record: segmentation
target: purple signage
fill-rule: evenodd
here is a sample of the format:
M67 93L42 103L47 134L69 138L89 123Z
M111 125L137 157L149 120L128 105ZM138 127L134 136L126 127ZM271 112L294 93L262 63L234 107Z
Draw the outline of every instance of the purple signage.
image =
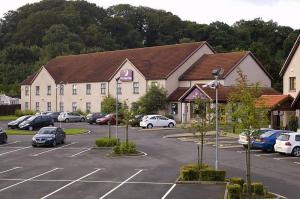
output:
M194 88L184 99L186 101L192 101L196 99L207 99L207 98L198 88Z
M127 82L129 81L133 81L133 71L129 69L124 69L120 71L120 80L123 81Z

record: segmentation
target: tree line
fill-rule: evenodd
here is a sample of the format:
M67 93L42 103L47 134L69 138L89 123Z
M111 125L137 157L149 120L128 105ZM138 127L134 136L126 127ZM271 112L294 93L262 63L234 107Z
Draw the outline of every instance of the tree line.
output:
M140 6L136 7L126 4L115 5L105 9L85 1L48 0L44 0L37 3L28 4L13 11L8 11L0 21L0 91L12 96L20 96L20 82L35 71L50 59L62 55L77 54L122 49L142 47L198 41L207 41L219 52L226 52L244 50L250 50L255 54L273 77L273 85L276 89L281 90L281 79L278 74L283 63L300 31L287 26L281 26L272 20L266 22L259 18L252 20L241 20L230 26L225 23L217 21L209 24L199 24L195 22L182 20L170 12Z

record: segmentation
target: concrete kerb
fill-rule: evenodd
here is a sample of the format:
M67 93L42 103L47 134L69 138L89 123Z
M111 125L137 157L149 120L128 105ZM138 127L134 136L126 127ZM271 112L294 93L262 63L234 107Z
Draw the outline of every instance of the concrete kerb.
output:
M143 157L148 156L148 154L142 151L136 151L139 153L133 154L122 154L118 155L113 153L113 152L106 154L107 157L114 158L128 157L130 158L139 157Z
M227 184L227 182L217 181L184 181L180 180L180 177L178 177L175 181L176 184L196 184L211 185L223 185Z

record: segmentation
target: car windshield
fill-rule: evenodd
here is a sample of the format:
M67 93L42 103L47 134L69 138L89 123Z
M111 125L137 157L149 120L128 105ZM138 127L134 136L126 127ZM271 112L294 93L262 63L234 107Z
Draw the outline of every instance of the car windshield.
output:
M263 137L267 137L271 136L275 133L277 132L274 131L269 131L264 133L260 136Z
M40 129L37 134L55 134L55 130L53 129Z
M36 117L37 116L32 116L28 119L26 120L28 121L33 121Z
M286 134L281 134L277 139L281 141L288 141L290 137L290 135Z
M19 118L16 120L18 122L23 120L28 116L23 116Z

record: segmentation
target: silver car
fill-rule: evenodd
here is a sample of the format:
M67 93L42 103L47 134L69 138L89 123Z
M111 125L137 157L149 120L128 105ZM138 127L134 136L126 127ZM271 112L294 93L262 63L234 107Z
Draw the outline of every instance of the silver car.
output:
M58 117L58 121L61 122L84 122L85 120L85 116L79 114L75 112L62 112Z

